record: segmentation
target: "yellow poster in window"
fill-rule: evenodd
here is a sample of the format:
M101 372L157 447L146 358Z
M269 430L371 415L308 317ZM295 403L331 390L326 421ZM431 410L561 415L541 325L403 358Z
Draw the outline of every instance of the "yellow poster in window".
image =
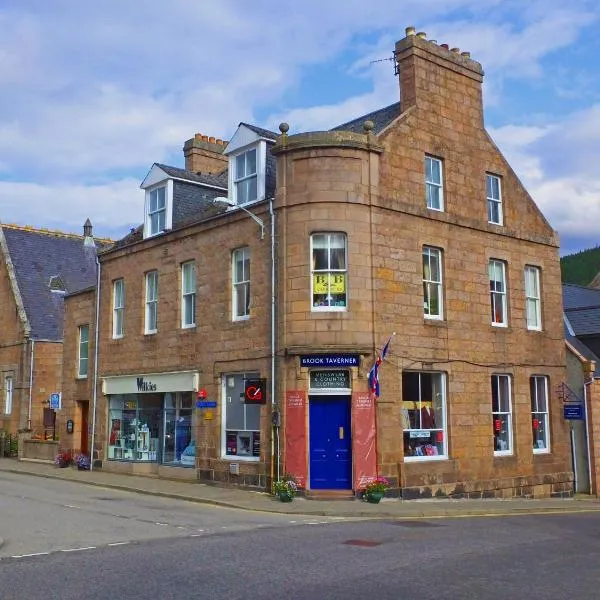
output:
M313 277L313 290L315 294L339 294L345 292L345 274L315 274Z

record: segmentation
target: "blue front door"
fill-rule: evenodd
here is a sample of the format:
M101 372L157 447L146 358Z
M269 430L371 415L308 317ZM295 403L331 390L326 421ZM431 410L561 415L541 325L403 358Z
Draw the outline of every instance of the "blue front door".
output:
M352 489L352 469L350 407L350 398L334 396L311 396L309 403L309 410L310 484L310 489Z

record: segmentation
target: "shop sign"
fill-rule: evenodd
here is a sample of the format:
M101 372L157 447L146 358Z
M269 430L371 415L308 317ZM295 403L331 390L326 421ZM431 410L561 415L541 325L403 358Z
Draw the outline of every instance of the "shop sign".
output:
M313 292L316 294L340 294L345 292L345 274L339 273L335 274L317 274L313 275Z
M350 389L350 373L346 370L314 370L310 372L310 387L313 389Z
M103 378L103 393L107 395L146 393L183 392L187 391L196 392L199 388L199 375L197 371L185 371L181 372L142 374L124 376L108 377Z
M430 436L430 431L426 430L412 430L414 431L410 431L410 438L412 439L416 439L429 438Z
M267 379L251 379L245 381L244 392L244 402L250 404L266 404L266 389Z
M360 356L357 354L322 354L317 355L304 355L300 357L300 367L358 367Z
M217 407L217 403L216 401L204 400L200 400L196 402L196 408L215 408Z
M153 392L157 390L157 385L149 380L145 380L143 377L139 377L136 379L137 389L138 392Z
M565 404L563 407L563 414L565 420L584 420L584 414L583 405L578 403L577 404Z

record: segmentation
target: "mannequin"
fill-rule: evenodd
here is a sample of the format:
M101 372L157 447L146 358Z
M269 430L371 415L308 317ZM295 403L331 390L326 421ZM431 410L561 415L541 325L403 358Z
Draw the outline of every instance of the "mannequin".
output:
M420 412L421 416L421 429L435 429L435 418L433 409L426 405L422 407Z

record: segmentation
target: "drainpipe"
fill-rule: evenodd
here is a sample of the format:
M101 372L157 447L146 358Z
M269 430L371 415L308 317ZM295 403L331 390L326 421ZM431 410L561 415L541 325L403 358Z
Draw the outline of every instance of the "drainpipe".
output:
M34 366L34 347L35 341L32 339L30 339L30 362L29 385L28 413L27 429L31 429L32 403L33 380Z
M588 386L593 383L593 378L588 381L584 383L584 405L585 427L586 433L587 455L588 470L589 484L589 489L590 495L595 487L592 480L592 470L590 450L589 420L588 419Z
M91 441L90 464L90 471L93 471L94 459L95 435L96 425L97 384L98 370L99 342L100 289L101 271L101 265L96 253L97 282L96 289L96 303L95 326L94 366L93 384L92 417L92 430Z
M276 382L276 331L275 268L275 219L273 205L273 197L269 200L271 256L271 356L271 413L274 414L275 406ZM271 464L275 454L274 450L276 450L277 464L277 479L281 479L280 448L279 427L273 425L274 431L277 438L276 445L272 435L272 457Z

